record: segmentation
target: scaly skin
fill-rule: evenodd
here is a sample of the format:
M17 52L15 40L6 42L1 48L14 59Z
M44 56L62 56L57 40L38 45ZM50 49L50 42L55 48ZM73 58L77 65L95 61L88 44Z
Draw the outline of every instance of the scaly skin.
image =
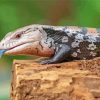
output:
M50 59L40 62L43 64L47 64L63 62L65 60L69 61L72 60L85 59L89 59L100 56L100 29L92 28L81 27L71 26L57 26L39 25L31 25L19 29L15 31L8 33L0 43L0 50L6 50L5 53L5 54L14 55L35 55L45 57L50 57Z

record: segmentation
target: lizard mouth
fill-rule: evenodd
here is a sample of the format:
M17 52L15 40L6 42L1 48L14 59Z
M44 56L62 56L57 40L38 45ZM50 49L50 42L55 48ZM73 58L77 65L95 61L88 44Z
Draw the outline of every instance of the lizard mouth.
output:
M15 49L23 46L26 44L27 44L29 43L24 43L10 48L8 49L0 49L0 57L1 59L2 55L12 53L10 52L17 51L17 50Z
M18 52L21 51L19 52L23 51L25 51L23 50L27 47L26 46L30 45L30 41L29 43L26 43L15 46L11 48L4 52L6 53L3 54L7 55L12 54L20 54L16 52Z
M8 49L4 49L6 50L4 53L4 54L8 54L19 51L20 50L24 50L24 48L34 42L35 41L31 41L31 42L22 43L12 47Z
M26 42L28 43L23 43L15 46L8 49L6 50L8 51L21 46L25 44L29 43L31 42Z
M10 44L9 42L5 47L4 45L3 49L2 48L1 46L0 50L6 50L7 51L8 51L21 46L27 44L37 42L37 41L32 40L30 41L19 43L15 43L17 44L10 46L12 47L9 46L8 48L7 45L11 45Z

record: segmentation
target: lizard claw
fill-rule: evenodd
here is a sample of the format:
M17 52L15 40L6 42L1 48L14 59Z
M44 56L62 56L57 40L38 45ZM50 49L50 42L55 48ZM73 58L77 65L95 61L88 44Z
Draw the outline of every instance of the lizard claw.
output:
M40 64L51 64L55 63L51 60L43 60L45 61L41 61Z

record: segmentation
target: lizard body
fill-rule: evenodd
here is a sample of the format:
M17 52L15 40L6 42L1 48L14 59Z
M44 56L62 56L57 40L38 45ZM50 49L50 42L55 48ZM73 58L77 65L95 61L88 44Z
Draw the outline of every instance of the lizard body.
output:
M98 28L76 27L78 26L58 26L40 25L31 25L29 26L28 26L18 29L15 31L8 33L0 43L0 50L5 50L4 54L19 55L36 55L44 57L50 57L50 59L40 62L43 64L57 63L62 62L65 60L70 61L68 60L89 59L96 57L99 57L100 55L100 29Z

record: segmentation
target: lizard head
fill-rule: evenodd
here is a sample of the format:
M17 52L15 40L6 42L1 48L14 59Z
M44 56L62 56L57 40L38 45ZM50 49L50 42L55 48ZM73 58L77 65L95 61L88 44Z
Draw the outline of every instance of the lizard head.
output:
M26 54L31 55L32 51L31 53L32 49L33 49L37 46L37 42L41 40L43 37L43 32L41 32L42 30L41 31L41 26L35 25L29 25L31 26L27 26L16 30L17 31L10 32L1 40L0 45L0 53L3 54L3 53L9 55L7 54L12 55L18 55L22 54L23 56L23 54L28 55Z

